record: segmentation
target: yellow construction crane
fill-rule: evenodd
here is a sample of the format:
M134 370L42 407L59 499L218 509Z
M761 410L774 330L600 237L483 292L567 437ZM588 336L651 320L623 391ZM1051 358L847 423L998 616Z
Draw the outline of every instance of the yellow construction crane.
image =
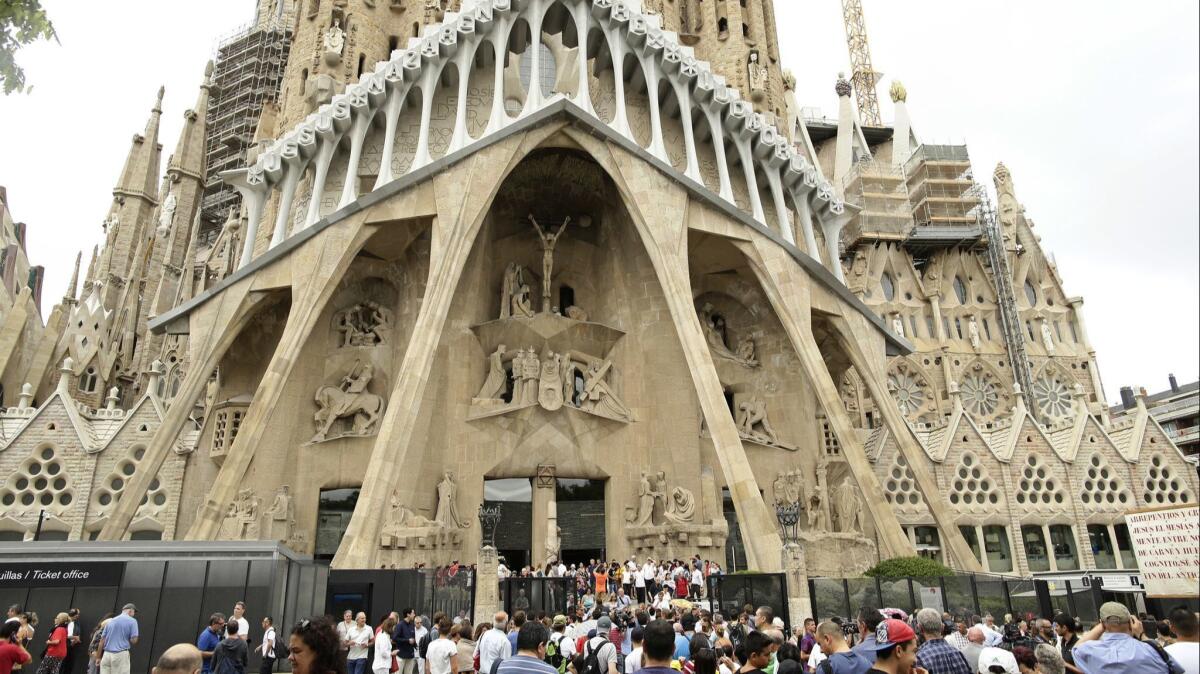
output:
M883 75L873 70L861 0L842 0L844 25L852 69L852 83L862 124L869 126L882 126L876 89L876 85Z

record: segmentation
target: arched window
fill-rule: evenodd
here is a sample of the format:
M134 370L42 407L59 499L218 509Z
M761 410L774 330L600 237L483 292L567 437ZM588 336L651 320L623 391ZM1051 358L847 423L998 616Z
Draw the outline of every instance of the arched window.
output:
M1035 306L1037 302L1037 295L1035 287L1027 278L1024 285L1024 292L1029 306Z
M953 289L960 305L966 305L968 298L966 285L959 276L955 276L953 283Z
M880 282L884 296L887 301L893 301L895 297L895 287L894 282L891 276L888 272L884 272L881 277Z
M97 377L95 367L88 367L83 375L79 378L79 390L83 392L95 392L97 385Z
M552 93L556 83L557 67L553 53L547 45L539 42L536 46L539 50L540 57L539 68L539 82L542 95L548 95ZM523 87L529 92L533 55L531 49L527 49L521 56L520 67L520 76Z

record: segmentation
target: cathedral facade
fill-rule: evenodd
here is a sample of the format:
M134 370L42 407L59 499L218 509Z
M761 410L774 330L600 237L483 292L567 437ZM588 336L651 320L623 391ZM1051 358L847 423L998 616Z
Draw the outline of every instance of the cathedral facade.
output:
M245 167L220 173L242 197L215 237L197 237L204 184L208 77L161 177L157 106L131 148L105 221L106 242L44 324L23 289L4 316L0 471L0 536L87 539L279 540L345 569L472 561L490 544L519 566L554 559L701 556L752 568L837 576L860 572L881 558L922 553L962 570L1020 574L1137 567L1122 515L1135 508L1195 502L1196 471L1141 406L1111 419L1078 298L1070 297L1021 206L1008 168L995 168L996 210L974 178L966 147L921 144L908 115L904 87L893 84L894 125L860 125L845 80L836 82L837 120L806 119L781 64L772 2L585 0L305 0L294 7L259 6L259 16L292 16L291 50L276 100L265 107ZM799 547L785 546L776 507L797 519Z

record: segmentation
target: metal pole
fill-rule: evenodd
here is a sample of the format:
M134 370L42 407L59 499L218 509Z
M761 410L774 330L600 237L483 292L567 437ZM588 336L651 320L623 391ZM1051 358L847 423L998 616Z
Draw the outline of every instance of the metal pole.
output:
M39 515L38 520L33 539L34 542L40 540L45 512L46 512L44 508L39 510Z

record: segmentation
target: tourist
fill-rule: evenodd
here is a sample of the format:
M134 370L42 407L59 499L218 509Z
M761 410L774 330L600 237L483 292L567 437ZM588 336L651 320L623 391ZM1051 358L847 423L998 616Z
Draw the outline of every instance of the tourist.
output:
M480 674L491 674L493 670L493 662L505 660L512 656L511 646L506 633L508 615L502 611L495 613L491 629L484 633L477 643L478 658L480 663L479 670Z
M916 665L925 669L931 674L972 674L970 667L962 652L951 645L943 638L944 626L940 613L933 608L924 608L916 613L916 622L924 639L917 652Z
M30 647L35 633L35 629L38 624L38 617L36 613L31 611L24 611L15 617L19 625L18 634L18 638L22 646L28 650Z
M273 626L273 619L269 616L264 616L261 623L264 632L262 640L260 644L256 649L262 656L260 663L260 674L270 674L273 668L274 663L277 657L276 653L277 641L276 631Z
M80 650L82 650L82 640L81 636L83 628L80 611L78 608L70 608L67 612L69 619L67 626L68 635L67 648L67 654L63 661L61 669L64 673L71 674L74 670L74 663Z
M1039 644L1034 651L1035 657L1040 674L1065 674L1065 664L1059 652L1056 647L1050 644Z
M968 630L967 625L965 620L960 618L953 621L953 629L946 635L945 640L960 651L965 651L966 647L970 643L967 637Z
M345 674L344 665L339 656L339 640L336 630L329 620L323 617L316 617L299 622L293 629L289 637L288 649L288 659L291 666L292 674Z
M1012 651L1013 657L1017 664L1019 674L1038 674L1039 670L1037 660L1032 649L1025 646L1017 646Z
M699 566L694 566L690 573L690 581L691 597L694 601L698 601L702 598L704 578L702 570Z
M31 661L31 654L18 642L17 633L20 625L19 621L13 620L14 616L10 615L8 620L0 627L0 674L11 674L14 668L27 664Z
M775 656L775 674L801 674L804 670L801 658L801 653L798 646L790 642L786 642L778 647Z
M814 618L806 618L800 631L797 635L796 643L800 651L801 661L807 663L811 654L813 648L816 644L815 634L817 624Z
M211 669L214 674L244 674L248 663L248 650L246 641L239 634L240 626L236 619L231 619L226 625L226 636L215 649L211 658Z
M391 644L391 635L396 625L396 618L390 614L381 625L375 637L374 644L375 651L372 663L372 671L376 674L389 674L393 669L393 664L399 665L397 660L398 650Z
M912 672L923 674L923 670L915 664L917 656L917 636L911 627L905 622L895 619L886 619L879 624L871 647L876 657L873 667L869 672L873 674L908 674ZM940 617L935 614L940 624Z
M981 653L986 647L985 642L986 638L983 629L978 626L972 626L968 631L967 637L968 641L968 645L963 649L964 656L968 663L971 672L978 672L978 664Z
M197 639L196 645L200 652L203 662L202 670L204 674L212 673L212 657L223 636L226 620L223 613L217 612L210 616L208 627L203 630Z
M1074 664L1073 650L1079 641L1080 625L1076 619L1065 614L1061 614L1056 617L1055 627L1060 655L1063 661L1068 674L1081 674L1081 670Z
M671 667L671 663L675 646L675 635L673 627L668 621L659 619L651 621L642 628L642 637L640 659L641 668L637 671L641 674L675 674L675 670Z
M537 621L527 621L517 633L517 649L514 655L500 662L495 674L557 674L557 670L544 660L548 635L546 628Z
M1003 641L1003 631L996 626L994 617L989 613L984 616L981 625L985 630L985 638L988 646L1000 646Z
M560 672L565 672L567 666L575 654L574 640L567 635L568 619L563 615L556 615L551 624L551 631L547 645L547 661Z
M609 576L607 567L602 564L597 567L593 573L594 587L597 601L602 603L606 600Z
M643 668L644 652L644 640L645 628L640 626L630 630L630 635L632 648L629 654L625 658L623 674L634 674ZM672 631L672 651L673 649L673 629Z
M864 606L858 611L857 620L859 643L852 649L861 653L869 659L874 660L877 627L883 622L884 617L879 609L869 606Z
M99 663L101 674L129 674L130 666L129 650L139 640L138 624L135 617L137 610L134 604L128 603L123 606L120 614L108 621L103 631L98 651L102 654Z
M336 630L339 640L339 653L344 663L346 661L349 648L348 631L355 625L354 614L353 610L348 609L343 612L343 620L336 625Z
M822 674L863 674L873 667L873 659L865 654L852 650L848 644L841 624L833 620L827 620L818 625L814 633L815 644L807 661L809 669Z
M527 619L526 613L522 610L518 610L513 613L511 623L507 637L510 642L510 653L516 653L518 649L517 644L517 640L520 628L526 623Z
M1019 674L1019 669L1015 658L1011 652L999 647L985 646L979 655L977 671L982 674Z
M37 674L59 674L63 662L67 655L68 639L68 625L70 621L68 614L64 612L56 616L54 624L46 641L46 649L37 670Z
M1179 663L1187 674L1200 674L1200 623L1197 614L1184 607L1179 607L1170 612L1169 618L1171 629L1174 634L1175 642L1165 647L1165 651Z
M87 649L88 659L88 663L87 674L98 674L101 653L100 646L103 630L108 621L115 615L110 612L103 617L93 630L90 636Z
M1183 668L1167 654L1162 654L1148 642L1141 640L1142 628L1140 621L1131 615L1127 607L1117 602L1106 602L1099 609L1100 623L1081 636L1073 651L1075 665L1085 674L1125 674L1182 674Z
M457 636L450 619L443 614L435 623L437 638L430 643L425 653L426 671L430 674L458 674L459 670L458 655L458 647L455 640Z
M771 661L773 645L769 637L758 631L751 631L746 637L743 647L744 654L742 666L738 671L739 674L757 674L764 671Z
M585 657L589 657L595 653L601 674L617 674L618 670L617 662L618 658L618 649L609 639L609 634L612 627L612 620L607 616L603 616L598 619L596 627L596 635L587 641L582 651Z
M152 674L198 674L202 667L203 659L198 648L191 644L182 643L171 646L164 651L153 668Z
M237 636L242 640L248 642L249 636L249 621L244 617L246 606L243 601L237 601L233 609L232 615L229 622L236 622L238 626Z
M405 608L402 613L402 618L397 624L395 632L392 636L393 640L393 646L397 648L400 668L397 674L414 674L416 667L416 655L417 637L414 624L416 614L414 608Z
M424 664L424 655L429 643L430 635L428 627L429 621L424 615L416 615L413 624L417 644L416 653L416 671L420 674L425 674Z
M688 595L689 575L684 571L682 566L676 566L673 573L674 591L675 597L679 599L685 599Z
M346 639L349 644L346 661L348 674L365 674L367 668L369 649L374 640L374 632L367 623L367 616L365 612L357 612L353 626L346 631Z
M464 619L454 628L457 632L457 674L469 674L474 671L474 656L476 645L476 641L473 635L473 628L469 621Z

